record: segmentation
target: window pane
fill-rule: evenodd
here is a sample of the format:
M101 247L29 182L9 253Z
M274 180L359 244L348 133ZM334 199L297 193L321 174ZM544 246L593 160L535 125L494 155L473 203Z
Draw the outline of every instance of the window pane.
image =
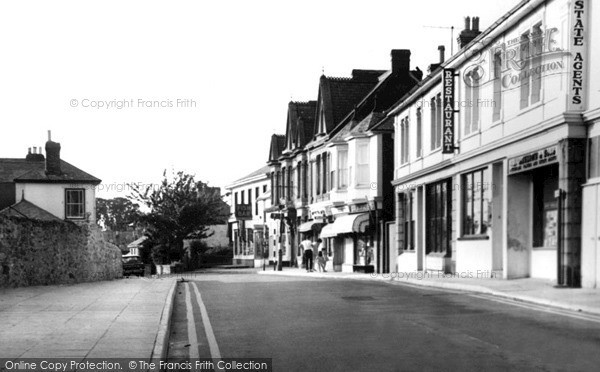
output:
M482 181L482 172L479 171L474 173L473 178L473 232L475 234L481 234L481 225L482 221L481 216L482 211L481 207Z

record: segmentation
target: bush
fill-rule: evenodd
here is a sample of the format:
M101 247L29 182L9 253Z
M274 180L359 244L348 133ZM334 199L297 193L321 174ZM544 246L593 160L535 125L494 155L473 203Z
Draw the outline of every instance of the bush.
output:
M156 266L157 265L161 265L170 264L171 260L170 253L170 249L165 245L160 244L152 247L152 251L151 253L152 259Z

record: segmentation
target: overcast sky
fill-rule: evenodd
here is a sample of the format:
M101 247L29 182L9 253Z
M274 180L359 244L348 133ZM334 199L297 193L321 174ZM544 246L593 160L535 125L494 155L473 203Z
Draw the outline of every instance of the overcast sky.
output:
M95 1L2 1L0 7L0 157L17 158L26 156L28 146L44 146L48 130L52 130L52 139L61 143L63 159L103 180L98 197L126 196L121 187L126 183L156 183L165 169L183 170L212 185L222 187L264 165L267 159L271 133L284 133L288 101L316 99L319 77L323 70L327 76L349 76L353 68L389 69L391 49L412 49L411 66L426 71L428 65L438 60L437 46L444 44L449 55L451 30L424 26L455 27L455 38L463 27L463 16L479 16L482 30L486 28L516 4L518 0L320 1ZM141 101L159 101L164 107L148 107ZM112 104L109 108L91 107L101 102Z

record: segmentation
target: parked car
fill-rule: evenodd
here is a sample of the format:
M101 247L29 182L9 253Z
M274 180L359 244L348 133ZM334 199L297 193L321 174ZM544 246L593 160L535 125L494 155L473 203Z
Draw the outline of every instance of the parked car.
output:
M123 264L123 276L129 276L133 275L142 276L144 275L145 268L144 264L139 256L123 256L122 260Z

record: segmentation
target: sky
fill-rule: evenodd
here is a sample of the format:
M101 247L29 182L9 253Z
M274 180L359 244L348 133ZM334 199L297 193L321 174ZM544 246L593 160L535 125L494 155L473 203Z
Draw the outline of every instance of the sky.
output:
M480 29L485 29L516 4L519 0L324 1L243 1L29 1L0 1L0 158L22 158L30 147L44 147L49 129L53 140L61 143L61 158L102 180L97 189L99 197L127 196L129 183L149 185L159 183L164 170L188 172L212 186L223 187L265 165L272 133L284 134L288 101L316 100L320 75L349 77L353 69L389 69L391 49L411 49L411 68L418 67L426 73L428 65L438 61L438 45L445 45L447 58L450 53L450 27L454 25L454 40L463 28L465 16L480 16Z

